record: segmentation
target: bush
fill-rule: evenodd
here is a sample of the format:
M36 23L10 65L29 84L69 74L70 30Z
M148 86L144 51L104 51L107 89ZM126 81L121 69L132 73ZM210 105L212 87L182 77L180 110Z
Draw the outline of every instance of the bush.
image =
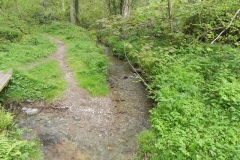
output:
M4 108L2 108L1 104L0 107L0 133L7 129L7 127L11 124L13 119L13 115L5 111Z
M240 94L239 73L239 49L234 49L228 46L221 47L218 45L199 45L176 49L172 52L169 50L162 50L156 54L158 59L150 71L150 86L154 89L152 97L156 102L157 106L151 110L151 119L152 127L151 131L143 132L140 136L139 142L140 146L140 157L147 157L151 159L239 159L239 146L238 139L240 114L239 101ZM149 62L145 56L140 63ZM141 58L141 52L137 58Z
M14 30L9 29L5 28L1 28L0 31L0 42L4 42L9 41L11 42L20 41L23 36L23 34Z

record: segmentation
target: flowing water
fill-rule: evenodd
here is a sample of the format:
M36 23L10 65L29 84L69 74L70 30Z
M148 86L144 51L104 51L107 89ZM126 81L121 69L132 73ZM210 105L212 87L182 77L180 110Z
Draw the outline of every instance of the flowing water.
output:
M119 60L111 55L108 48L105 49L105 53L109 58L111 64L109 69L108 80L110 91L109 95L102 97L91 97L87 91L76 86L76 82L73 77L71 71L66 64L64 54L66 49L64 44L59 40L52 38L57 44L59 48L55 53L63 72L65 72L65 78L68 83L68 86L65 92L65 97L54 103L50 107L46 107L44 103L37 103L33 105L26 105L26 107L43 108L39 113L33 116L23 116L18 123L20 127L31 129L24 134L25 139L32 139L34 136L39 138L43 144L43 152L46 160L124 160L131 159L136 155L138 148L136 141L136 135L145 129L151 127L148 121L149 117L148 111L151 107L152 103L147 97L147 93L144 86L135 77L127 63Z

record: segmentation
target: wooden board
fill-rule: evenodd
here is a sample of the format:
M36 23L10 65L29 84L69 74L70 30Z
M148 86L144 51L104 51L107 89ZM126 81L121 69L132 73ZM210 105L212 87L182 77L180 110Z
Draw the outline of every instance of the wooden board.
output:
M12 71L5 71L7 72L3 71L0 71L0 92L1 92L3 88L7 85L12 75Z

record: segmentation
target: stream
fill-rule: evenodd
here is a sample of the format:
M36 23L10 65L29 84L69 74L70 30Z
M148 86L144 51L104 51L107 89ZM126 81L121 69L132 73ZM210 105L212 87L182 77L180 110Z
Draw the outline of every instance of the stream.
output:
M58 59L60 65L65 74L65 78L68 82L68 86L65 92L66 96L47 107L37 114L33 116L25 115L18 121L19 127L30 129L24 132L24 138L31 139L36 137L41 139L43 152L45 160L126 160L134 158L138 150L136 135L145 129L149 129L150 125L148 121L149 117L149 113L152 103L147 97L147 92L142 83L138 81L131 69L127 63L119 60L110 53L109 48L105 48L105 54L108 56L110 64L108 76L108 81L110 92L107 96L101 97L91 97L87 91L76 86L76 83L72 75L71 71L66 64L64 56L59 56L65 52L64 43L55 39L59 47L59 51L54 54L59 54ZM44 107L45 104L40 102L33 105L26 105L26 107L37 108Z

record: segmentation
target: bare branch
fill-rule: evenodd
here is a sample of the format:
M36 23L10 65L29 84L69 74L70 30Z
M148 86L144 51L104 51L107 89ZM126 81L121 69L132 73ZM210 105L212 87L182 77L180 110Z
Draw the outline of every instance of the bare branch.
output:
M195 42L200 38L204 36L208 33L215 30L223 29L226 27L216 27L218 28L213 28L204 32L195 39L189 44L191 44Z
M127 60L132 69L133 69L140 79L148 89L152 90L145 80L144 80L133 66L130 61L126 53L125 46L124 47L124 53Z
M232 18L230 22L226 28L213 40L210 44L212 44L225 32L232 24L232 23L236 17L237 15L240 11L240 9L238 9L234 16Z

